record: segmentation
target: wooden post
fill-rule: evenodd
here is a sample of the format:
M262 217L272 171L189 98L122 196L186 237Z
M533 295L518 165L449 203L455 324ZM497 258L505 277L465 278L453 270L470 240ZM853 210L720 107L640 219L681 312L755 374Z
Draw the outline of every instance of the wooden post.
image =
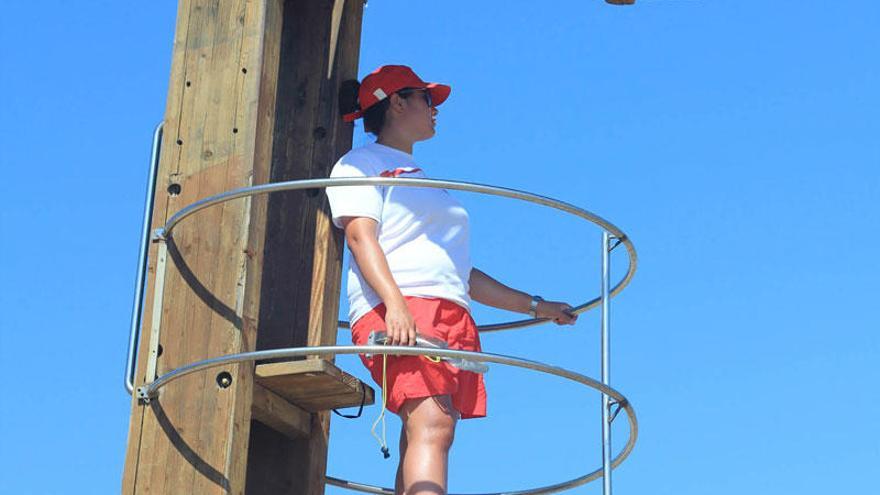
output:
M152 228L162 226L172 214L200 198L242 186L285 180L327 176L335 159L350 148L352 127L339 119L336 94L341 81L356 78L363 4L358 0L180 0ZM201 359L258 349L335 343L342 250L342 235L333 229L324 192L293 192L232 201L203 211L177 225L169 242L157 374ZM323 494L329 426L328 413L306 414L254 383L253 363L209 369L170 383L147 407L133 400L123 485L123 493L272 494ZM278 409L299 417L271 428L251 419L256 393L258 419ZM151 250L145 316L153 313L156 247ZM136 387L155 378L145 376L147 352L139 352ZM141 331L140 350L148 348L149 322ZM223 388L217 378L224 371L232 377L231 385ZM334 6L339 25L338 37L332 32ZM330 45L336 45L331 68Z

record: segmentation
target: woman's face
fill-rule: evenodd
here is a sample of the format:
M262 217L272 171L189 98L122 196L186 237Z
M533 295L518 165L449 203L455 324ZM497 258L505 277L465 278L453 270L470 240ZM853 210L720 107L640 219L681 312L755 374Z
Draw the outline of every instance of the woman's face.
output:
M405 98L399 98L399 112L395 112L395 126L413 142L430 139L435 134L436 116L438 112L436 108L429 105L429 92L425 89L407 90L410 94Z

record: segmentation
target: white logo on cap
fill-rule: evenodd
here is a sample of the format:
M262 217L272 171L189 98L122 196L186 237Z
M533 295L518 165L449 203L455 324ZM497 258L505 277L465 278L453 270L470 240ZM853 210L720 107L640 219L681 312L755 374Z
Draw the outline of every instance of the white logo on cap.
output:
M381 88L377 88L373 93L376 98L381 101L382 100L387 97L387 95Z

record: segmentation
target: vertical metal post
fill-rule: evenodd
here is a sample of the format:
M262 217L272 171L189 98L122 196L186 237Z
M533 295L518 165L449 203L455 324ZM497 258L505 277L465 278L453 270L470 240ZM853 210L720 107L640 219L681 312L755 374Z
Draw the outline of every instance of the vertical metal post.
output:
M610 245L611 237L609 233L603 230L602 239L601 308L601 382L606 385L610 385L609 352L610 343L609 310L610 268ZM612 468L610 408L610 396L602 393L602 454L603 476L603 495L611 495L611 474Z
M130 395L134 389L136 356L142 318L142 305L145 287L147 264L147 254L150 242L150 230L154 200L155 190L163 128L163 122L159 122L154 130L152 144L143 222L134 297L130 328L130 334L125 373L125 387Z

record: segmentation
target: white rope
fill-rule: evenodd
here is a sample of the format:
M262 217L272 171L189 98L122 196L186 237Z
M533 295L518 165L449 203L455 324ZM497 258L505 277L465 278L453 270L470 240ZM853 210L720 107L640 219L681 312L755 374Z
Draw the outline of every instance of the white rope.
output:
M383 354L382 394L382 406L380 414L374 422L371 429L371 433L380 445L381 450L385 458L391 457L387 446L386 423L385 415L387 403L387 354ZM375 430L380 420L382 424L382 435L380 439Z

